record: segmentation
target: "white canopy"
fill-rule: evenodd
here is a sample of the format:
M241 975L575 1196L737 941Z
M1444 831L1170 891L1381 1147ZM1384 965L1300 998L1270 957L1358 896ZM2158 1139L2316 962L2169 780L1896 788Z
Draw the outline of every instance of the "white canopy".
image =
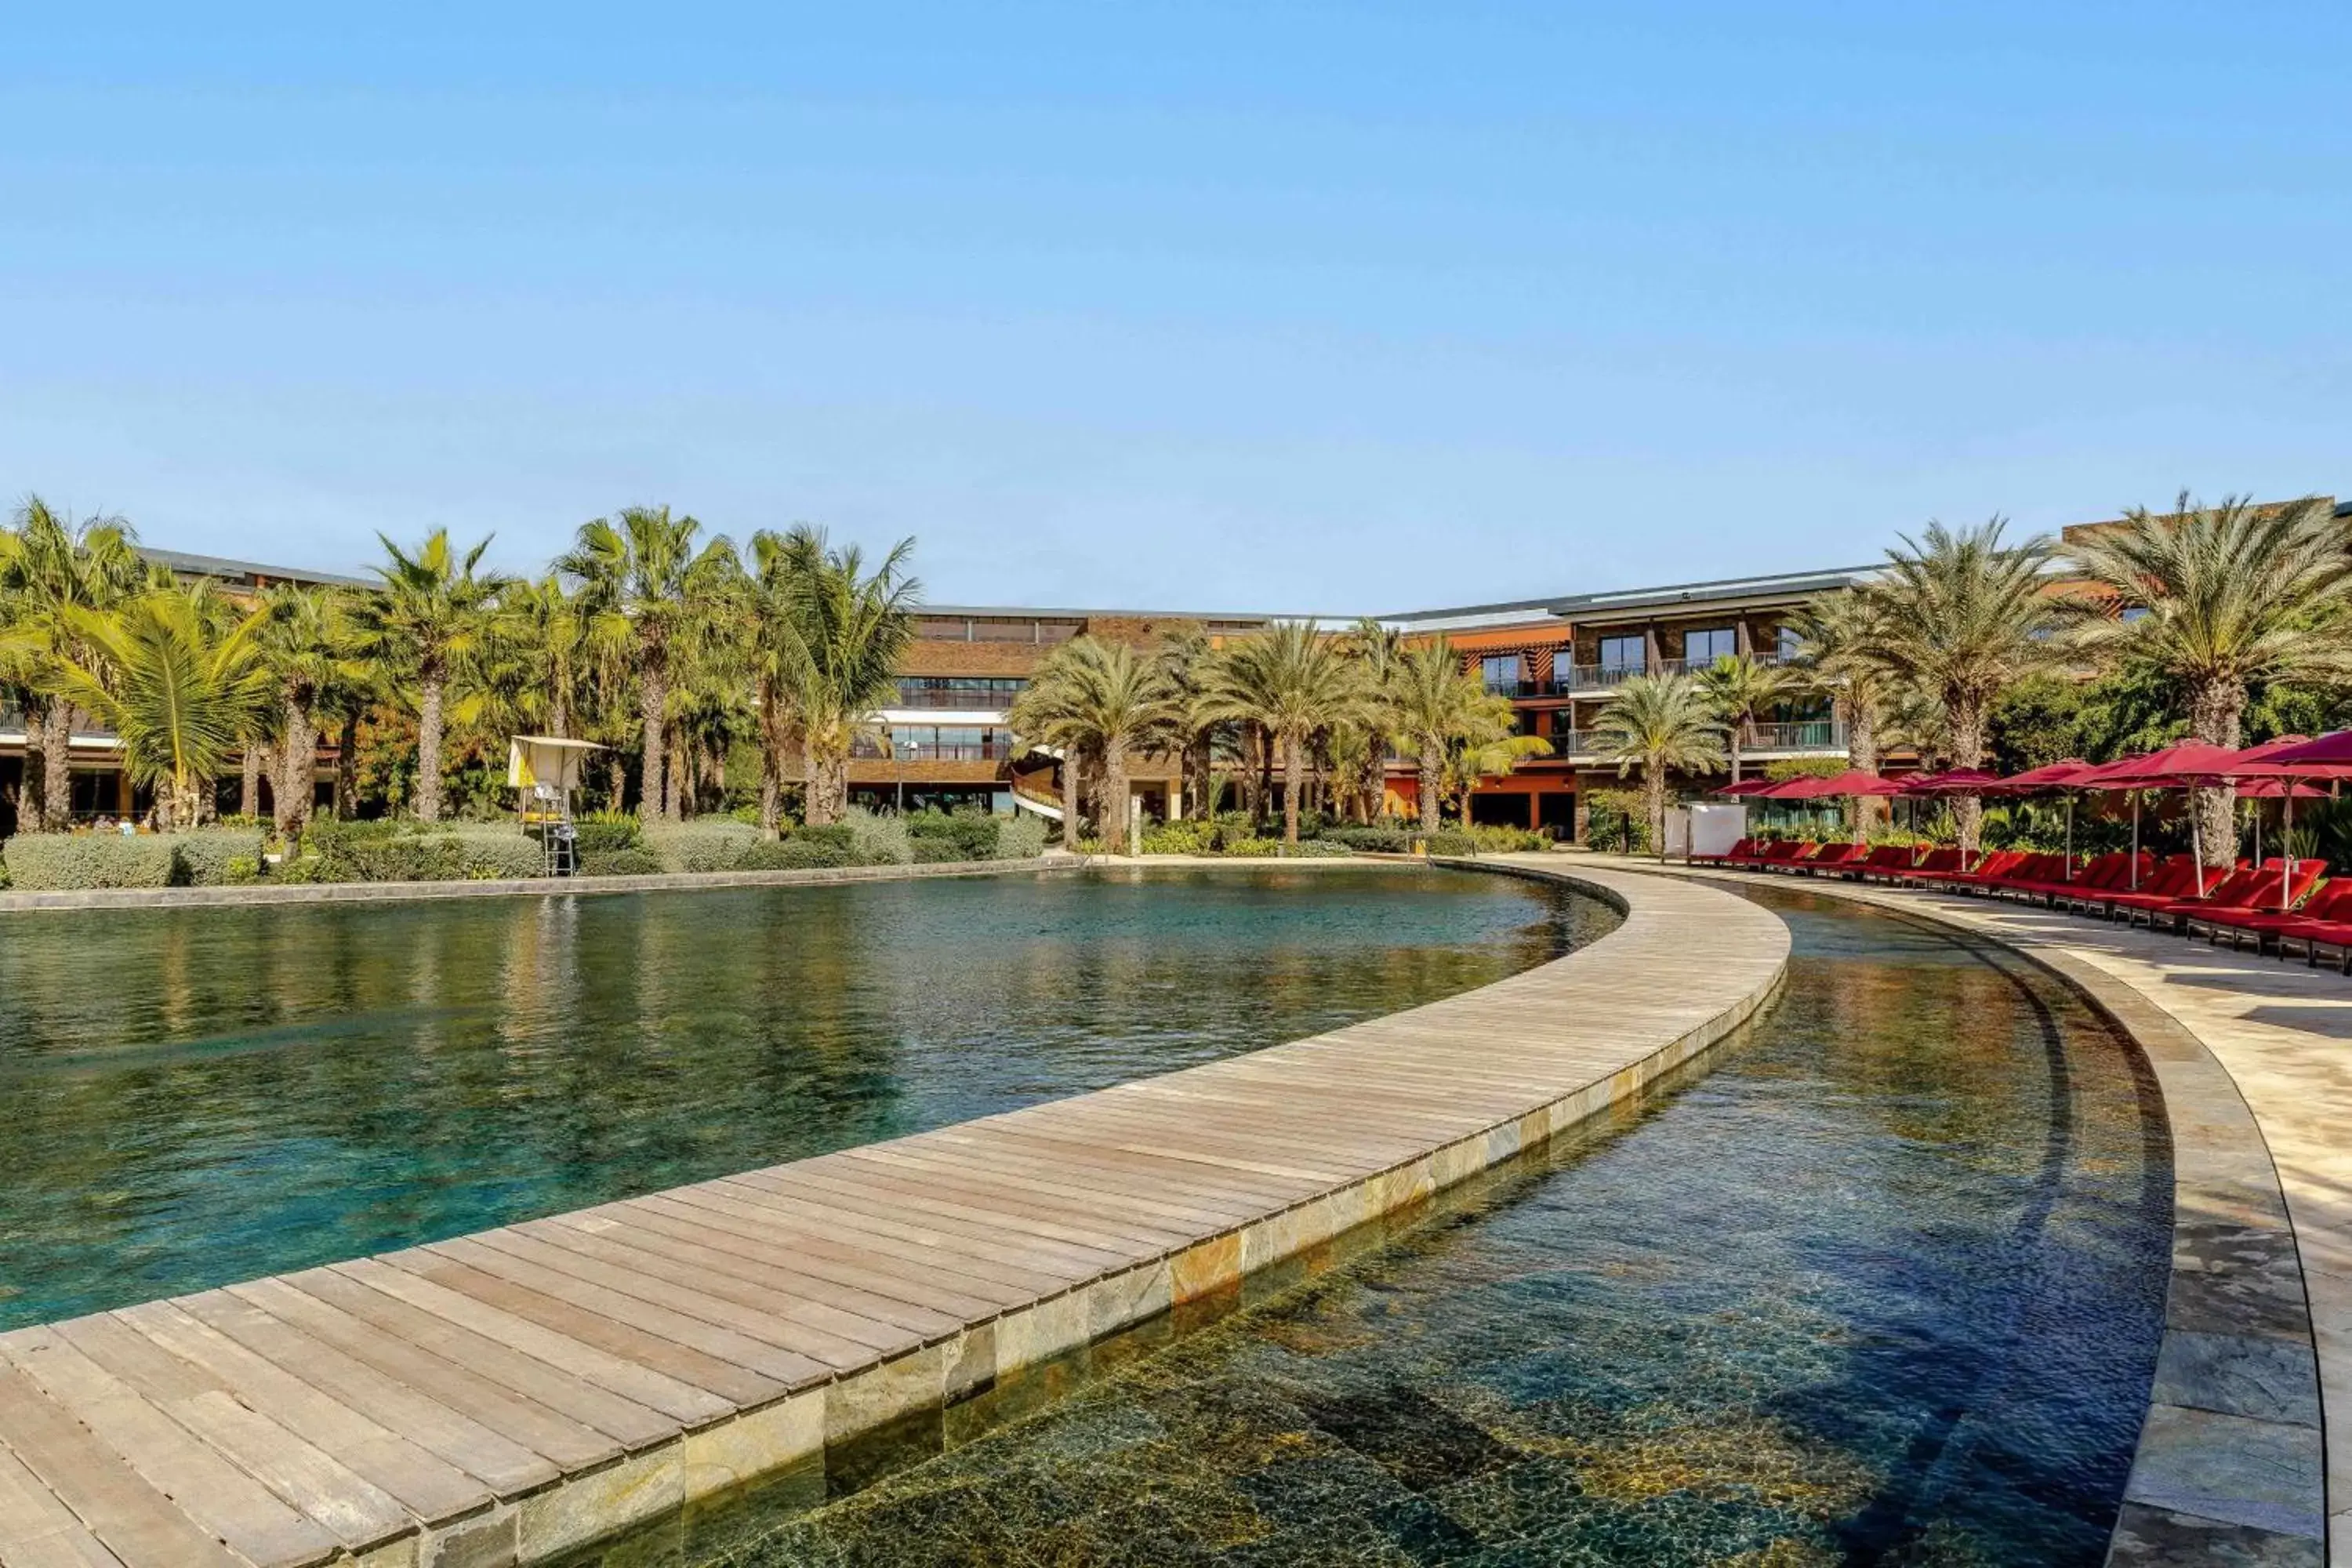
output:
M510 738L509 773L509 784L525 790L543 784L562 792L575 786L579 781L580 770L587 752L608 749L595 743L563 738L521 735Z

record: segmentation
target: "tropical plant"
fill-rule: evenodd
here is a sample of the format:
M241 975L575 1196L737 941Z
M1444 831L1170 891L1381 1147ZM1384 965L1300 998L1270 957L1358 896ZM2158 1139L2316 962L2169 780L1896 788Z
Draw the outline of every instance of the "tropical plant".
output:
M1802 686L1830 700L1833 716L1843 728L1851 767L1874 773L1880 766L1883 726L1895 681L1885 662L1886 639L1876 598L1847 590L1833 590L1813 597L1791 620L1798 641L1798 662L1790 672ZM1865 834L1882 805L1872 797L1857 797L1851 803L1857 837Z
M1740 782L1744 741L1754 724L1785 700L1794 685L1786 671L1743 656L1723 654L1696 678L1725 722L1727 738L1730 781Z
M1338 639L1323 634L1313 620L1283 623L1228 647L1217 669L1214 705L1229 716L1254 721L1264 728L1279 754L1283 773L1284 844L1297 845L1307 742L1314 732L1333 725L1370 721L1377 709L1361 668Z
M465 673L464 663L476 649L507 579L479 569L489 538L461 552L452 546L446 529L437 529L411 552L378 534L389 563L375 569L382 584L360 601L356 616L363 648L401 695L414 700L418 721L418 750L413 804L417 820L438 821L442 804L443 746L452 681Z
M630 644L641 731L640 812L645 820L678 820L684 805L671 789L667 748L671 722L670 699L675 666L688 652L685 645L706 629L715 610L729 597L740 571L731 542L720 535L698 549L698 521L660 506L626 508L581 525L572 548L557 562L557 571L575 584L585 614L592 618L591 637Z
M1167 729L1168 748L1178 753L1187 811L1194 816L1213 816L1219 804L1215 763L1219 736L1225 727L1217 703L1213 675L1218 655L1213 639L1199 623L1183 621L1165 631L1156 659L1170 689L1171 703Z
M911 641L921 584L905 571L915 542L902 539L869 572L857 547L829 547L821 531L799 526L768 546L754 543L755 560L766 552L783 564L778 596L763 603L756 635L760 665L777 681L777 700L796 732L807 767L804 817L813 826L835 823L846 808L848 763L857 739L877 730L875 713L896 695L898 668Z
M250 716L270 698L270 679L258 641L267 609L240 615L207 583L152 588L110 611L75 606L65 617L79 656L57 665L58 693L114 728L133 780L155 787L162 800L164 826L187 827L200 821L214 779L242 745Z
M2352 674L2352 560L2346 529L2316 497L2274 507L2231 496L2207 509L2182 491L2169 515L2135 508L2116 525L2085 532L2069 542L2069 553L2083 574L2115 590L2126 614L2092 616L2077 626L2076 640L2094 655L2127 659L2179 683L2191 734L2213 746L2237 747L2251 689L2258 682L2336 680ZM2221 787L2194 791L2206 854L2217 864L2227 864L2236 841L2233 791Z
M1617 687L1599 716L1594 730L1594 743L1604 760L1616 763L1621 778L1636 767L1641 769L1645 816L1661 859L1664 855L1666 788L1668 771L1702 772L1724 766L1723 731L1716 707L1697 680L1686 674L1630 676Z
M1454 743L1490 722L1499 700L1503 725L1507 729L1509 704L1486 692L1480 679L1465 671L1460 655L1443 635L1425 643L1407 647L1395 661L1381 694L1385 716L1399 742L1414 754L1420 821L1424 833L1438 829L1449 754Z
M1880 575L1854 591L1870 598L1881 629L1886 665L1939 704L1948 735L1947 760L1957 769L1983 765L1990 709L2009 683L2053 662L2060 612L2045 591L2044 570L2052 552L2047 540L2037 536L2015 546L2003 542L2005 521L1997 517L1979 527L1954 531L1931 521L1917 541L1903 535ZM1975 855L1983 809L1977 795L1950 796L1962 853Z
M309 822L314 793L314 772L322 709L341 693L367 679L344 594L332 588L289 584L273 586L264 596L257 637L261 661L277 689L279 724L278 773L273 785L275 830L283 837L298 837Z
M1016 698L1007 718L1017 735L1033 736L1070 754L1077 751L1100 758L1103 795L1100 831L1108 853L1127 853L1131 814L1128 766L1130 756L1166 732L1178 718L1181 700L1162 665L1123 644L1108 643L1083 635L1055 647Z
M1498 696L1492 700L1502 710L1490 731L1474 731L1450 750L1442 777L1446 798L1454 804L1464 830L1470 830L1470 798L1481 780L1508 776L1524 761L1551 755L1552 748L1549 740L1512 731L1508 700Z
M89 659L92 653L78 628L83 613L112 609L151 584L151 574L133 548L133 533L122 519L108 516L76 518L29 496L0 535L0 684L11 689L25 716L26 744L19 807L20 831L58 831L70 823L69 754L73 705L56 689L58 671L64 663Z

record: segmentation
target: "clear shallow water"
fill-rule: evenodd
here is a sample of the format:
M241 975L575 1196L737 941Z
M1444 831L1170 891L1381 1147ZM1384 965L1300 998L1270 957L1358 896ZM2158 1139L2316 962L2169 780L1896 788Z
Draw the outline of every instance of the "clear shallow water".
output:
M1387 1248L1192 1333L1169 1321L1091 1352L1100 1378L1027 1419L995 1427L950 1409L771 1488L758 1502L719 1507L591 1557L618 1564L2097 1564L2149 1391L2168 1247L2171 1165L2158 1102L2128 1047L2065 991L2011 954L1831 901L1773 894L1799 942L1784 1001L1691 1086L1495 1176ZM1086 1371L1076 1364L975 1400L1036 1403Z
M1597 902L1523 882L1468 874L1318 869L1005 878L664 895L13 917L0 942L0 1328L43 1321L397 1247L921 1130L1301 1037L1486 984L1602 934L1616 918Z

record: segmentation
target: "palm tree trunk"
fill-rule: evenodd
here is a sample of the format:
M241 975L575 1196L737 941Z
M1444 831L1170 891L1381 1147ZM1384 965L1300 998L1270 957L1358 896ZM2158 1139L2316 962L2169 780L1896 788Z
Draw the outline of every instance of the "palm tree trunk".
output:
M1864 707L1848 707L1846 716L1850 763L1856 771L1876 773L1880 762L1874 730L1874 716ZM1872 797L1854 797L1851 803L1854 839L1865 839L1876 824L1883 803Z
M22 706L26 741L17 807L16 832L37 835L47 830L46 790L47 770L46 763L48 702L31 693L25 694Z
M359 716L355 710L344 713L339 736L333 812L339 819L355 818L357 810L356 785Z
M672 736L666 742L666 761L667 788L663 816L667 821L677 822L683 819L685 800L688 791L687 750L680 738Z
M1654 837L1654 848L1661 864L1666 859L1665 807L1665 776L1663 765L1654 758L1645 762L1643 772L1643 792L1645 799L1645 811Z
M44 754L43 805L45 825L49 831L64 831L71 826L70 748L74 710L69 702L60 700L52 703L46 717Z
M2188 699L2192 735L2207 743L2234 749L2241 743L2241 720L2245 700L2244 686L2234 681L2219 681L2191 689ZM2204 863L2210 868L2227 868L2235 862L2238 835L2233 787L2196 788L2190 792L2190 809L2196 813Z
M1743 741L1744 722L1735 721L1728 728L1728 756L1731 784L1738 784L1742 775Z
M239 802L239 815L249 818L257 817L260 812L259 793L265 764L262 748L258 743L248 742L242 754Z
M1105 745L1103 773L1105 802L1102 827L1107 850L1113 855L1126 855L1129 851L1129 828L1132 816L1125 743L1115 739Z
M762 839L773 842L781 837L782 761L782 723L773 686L763 678L757 696L761 740L760 829Z
M1064 790L1063 841L1066 847L1076 851L1080 836L1080 822L1083 795L1079 746L1074 743L1066 743L1062 762Z
M1951 767L1956 770L1980 768L1984 751L1984 714L1980 704L1972 700L1952 700L1948 693L1947 710ZM1965 862L1973 863L1978 851L1982 824L1982 799L1972 793L1950 796L1956 824L1958 845Z
M1423 834L1439 831L1443 764L1442 743L1433 736L1423 738L1420 750L1417 765L1417 795L1421 826Z
M439 820L441 803L441 752L443 738L443 680L437 672L421 677L419 697L419 752L415 796L415 816L419 821L429 823Z
M1253 806L1253 831L1262 835L1273 795L1273 776L1275 762L1275 742L1264 726L1253 723L1253 741L1255 747L1257 788Z
M1299 841L1299 816L1300 795L1303 787L1304 747L1301 736L1292 734L1282 737L1283 770L1284 844L1294 847Z
M648 659L641 676L642 758L639 777L641 797L639 805L640 820L649 824L664 819L666 777L664 746L666 736L667 670L658 660Z
M286 703L285 730L277 791L275 826L281 838L299 838L310 819L315 788L317 734L314 718L307 704L291 699Z

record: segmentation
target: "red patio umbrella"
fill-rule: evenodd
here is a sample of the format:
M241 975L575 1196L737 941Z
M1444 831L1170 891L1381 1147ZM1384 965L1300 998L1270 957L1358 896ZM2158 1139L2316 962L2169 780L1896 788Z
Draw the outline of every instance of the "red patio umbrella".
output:
M2079 788L2132 790L2207 786L2228 777L2241 754L2238 751L2191 739L2142 756L2124 759L2092 771L2075 781ZM2200 826L2192 810L2190 817L2199 897L2204 894ZM2137 866L2139 808L2137 793L2134 796L2134 868Z
M2019 795L2053 791L2065 791L2065 834L2064 844L2065 880L2072 880L2072 830L2076 781L2094 769L2085 760L2069 758L2000 780L1991 793L2008 795Z
M1760 777L1757 777L1719 786L1714 792L1719 795L1728 796L1742 796L1758 795L1772 787L1772 781Z
M2287 737L2237 752L2231 776L2352 777L2352 731L2340 731L2313 740Z
M1913 776L1900 784L1898 793L1914 795L1936 795L1984 793L2003 782L1997 775L1980 769L1954 769L1940 773Z

